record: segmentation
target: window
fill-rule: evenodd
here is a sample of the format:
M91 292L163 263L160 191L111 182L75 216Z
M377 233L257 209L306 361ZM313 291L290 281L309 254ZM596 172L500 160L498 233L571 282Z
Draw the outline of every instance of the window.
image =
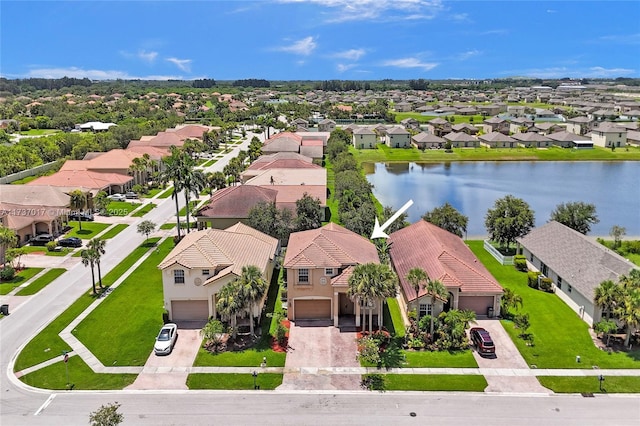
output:
M184 270L174 270L174 284L184 284L185 282L185 275Z
M208 269L203 269L202 271L202 275L208 276L209 274L210 276L210 270Z
M333 276L334 272L334 269L332 268L325 268L325 275L328 276Z
M546 264L542 263L541 267L541 271L544 276L548 276L548 268Z
M568 285L568 287L567 291L570 293L572 292L572 286L570 285Z
M562 278L558 276L557 281L557 283L556 284L559 289L562 289Z
M309 282L309 270L307 269L299 269L298 272L298 283L301 284L308 284Z
M419 312L421 317L427 315L432 315L432 308L431 304L420 304L419 307Z

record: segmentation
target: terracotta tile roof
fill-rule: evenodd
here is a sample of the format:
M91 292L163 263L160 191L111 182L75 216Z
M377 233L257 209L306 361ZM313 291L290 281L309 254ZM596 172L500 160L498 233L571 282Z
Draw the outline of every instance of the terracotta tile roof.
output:
M33 206L66 207L69 205L69 195L62 190L56 187L47 185L0 185L0 191L1 197L0 202L5 203L10 203L25 206Z
M203 134L205 131L209 132L212 128L207 126L195 125L188 125L173 129L167 131L172 132L177 134L183 138L195 138L202 139Z
M18 230L34 223L41 222L47 223L69 212L69 210L66 206L62 206L53 208L45 203L24 205L26 204L17 204L0 201L0 217L4 216L4 224L7 227L14 230Z
M293 204L293 212L296 209L295 202L303 197L305 193L314 198L318 198L320 202L321 206L326 206L326 186L320 185L272 185L268 186L260 186L263 188L270 188L277 191L276 202L279 206L285 204Z
M85 170L62 170L54 174L41 177L27 183L26 185L48 185L60 187L77 187L87 188L93 190L101 190L113 185L123 185L133 180L133 177L116 173L104 173Z
M243 266L254 265L264 272L270 260L273 260L278 246L278 240L266 235L261 234L245 225L238 224L224 230L210 229L199 231L194 231L186 235L183 239L165 258L158 266L162 270L177 264L189 269L198 268L210 268L214 270L213 276L204 284L217 280L221 275L232 273L239 276Z
M263 143L267 144L275 140L285 138L285 139L289 139L296 140L300 142L302 141L302 137L299 135L295 133L291 132L281 132L273 135L267 140Z
M145 154L149 154L149 157L153 160L159 161L164 157L170 155L170 151L165 148L160 148L146 145L141 145L137 146L129 146L126 151L131 151L136 153Z
M303 139L301 143L302 146L323 146L324 143L322 139Z
M250 210L252 208L260 202L275 202L277 193L276 189L264 188L259 186L242 185L229 187L216 191L212 196L206 205L198 210L197 216L216 218L247 218Z
M278 169L274 168L257 172L255 177L246 182L246 185L257 185L261 186L272 185L322 185L326 186L326 170L323 168L286 169Z
M343 268L347 266L368 263L380 263L375 245L365 238L334 223L330 223L318 229L292 233L290 237L284 263L284 268L322 268L326 267Z
M128 169L135 158L142 157L142 154L131 150L115 149L102 153L96 153L99 155L92 155L91 159L83 161L88 161L87 170L114 169Z
M299 152L301 141L290 137L279 137L281 138L271 139L266 141L262 148L262 151L271 153L276 152Z
M316 169L323 168L316 164L302 160L298 159L277 159L272 161L262 161L253 163L249 166L247 170L257 170L280 169L293 169L291 168L302 169L309 168Z
M278 160L298 160L309 163L313 162L312 158L293 152L275 152L277 153L261 155L258 159L255 160L249 168L250 168L255 164L265 162L272 162Z
M353 266L349 266L340 274L336 276L331 279L331 285L334 287L348 287L348 281L350 277L353 273Z
M174 132L159 132L156 136L148 141L148 145L159 147L169 147L173 145L178 146L182 146L185 138Z
M477 259L461 238L426 221L421 220L409 226L391 234L389 239L391 260L395 270L398 275L403 292L409 301L416 299L416 293L410 283L406 280L406 276L410 269L417 267L422 268L430 278L440 280L447 288L459 288L461 293L481 293L498 294L502 293L502 288L485 267ZM424 295L427 291L422 290L420 296Z
M519 243L565 280L589 300L593 301L595 288L603 281L608 280L617 281L620 275L628 274L636 266L600 244L591 240L586 236L556 221L552 221L534 229L524 237L516 239Z

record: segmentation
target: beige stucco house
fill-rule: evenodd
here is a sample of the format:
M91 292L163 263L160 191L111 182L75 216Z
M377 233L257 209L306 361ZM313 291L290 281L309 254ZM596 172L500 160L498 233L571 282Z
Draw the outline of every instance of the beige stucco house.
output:
M173 321L205 321L212 317L218 317L216 306L217 301L216 296L223 286L241 276L242 267L253 265L259 268L263 277L267 282L271 281L279 245L278 240L240 223L223 230L213 229L192 232L186 235L158 266L162 273L164 300L164 307L169 311L169 318ZM254 316L259 317L265 299L255 306Z
M374 130L366 126L362 127L354 128L352 136L353 146L358 149L372 149L376 147L378 141L377 135Z
M395 126L387 129L384 141L386 145L392 148L407 148L411 147L411 136L409 132L405 129L401 127Z
M601 122L598 126L593 128L591 132L591 137L593 144L597 146L610 148L613 147L625 147L627 143L627 129L612 122Z

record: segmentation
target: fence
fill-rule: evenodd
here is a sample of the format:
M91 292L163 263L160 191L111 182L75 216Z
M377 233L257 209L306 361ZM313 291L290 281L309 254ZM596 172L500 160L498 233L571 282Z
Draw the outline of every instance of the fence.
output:
M0 184L8 184L15 181L22 179L29 176L34 176L49 170L56 166L57 161L53 161L45 164L40 165L30 169L25 170L12 174L0 178Z
M495 259L503 265L513 265L514 263L513 256L504 256L491 244L489 240L484 240L484 249L490 253Z

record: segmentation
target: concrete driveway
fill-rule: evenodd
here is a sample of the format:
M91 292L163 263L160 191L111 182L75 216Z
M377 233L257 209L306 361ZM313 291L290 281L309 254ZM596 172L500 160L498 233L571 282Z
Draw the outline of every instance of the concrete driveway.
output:
M192 366L201 344L202 339L200 335L200 329L179 329L177 341L171 354L164 356L158 356L152 352L144 366L143 370L132 384L125 389L142 389L146 390L161 389L187 389L186 380L188 375L187 369Z
M525 369L529 368L526 362L519 352L499 320L495 319L488 320L477 320L477 324L472 324L472 327L480 327L484 328L489 332L496 347L496 356L493 358L487 358L480 356L474 348L473 353L475 359L481 369ZM488 385L484 392L509 392L540 393L549 394L551 391L543 387L535 377L509 376L502 376L487 374L485 375Z
M359 363L356 357L357 350L356 339L356 332L341 332L329 322L307 321L309 322L299 321L291 326L288 344L290 348L287 354L283 384L277 389L296 390L360 390L360 375L321 374L318 369L329 367L359 367ZM287 367L301 368L300 373L287 373Z

